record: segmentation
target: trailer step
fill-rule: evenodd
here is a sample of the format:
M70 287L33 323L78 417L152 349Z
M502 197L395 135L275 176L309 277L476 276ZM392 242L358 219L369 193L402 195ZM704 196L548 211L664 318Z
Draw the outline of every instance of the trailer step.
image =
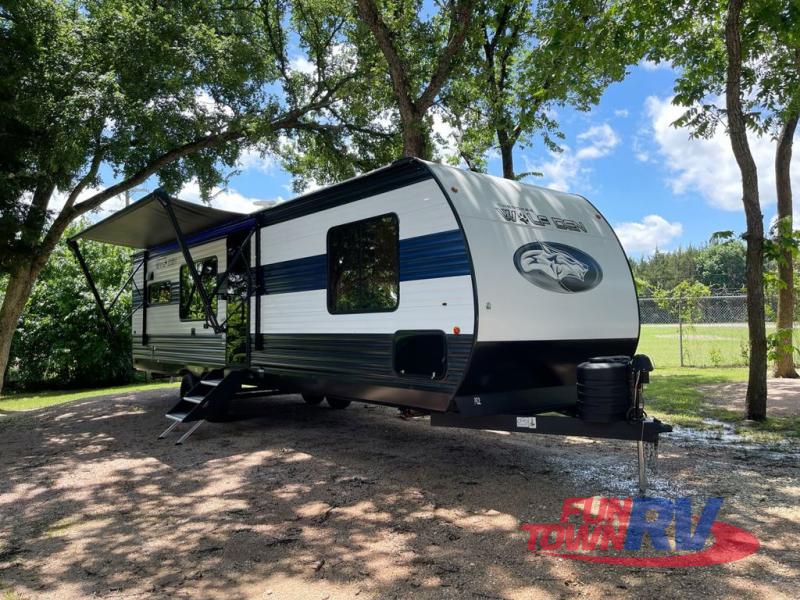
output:
M188 394L182 397L165 416L174 423L158 436L162 439L168 434L180 423L191 423L190 429L179 438L176 444L180 445L205 421L218 419L226 413L229 402L241 391L244 373L238 370L229 372L220 378L218 376L200 381L190 389Z

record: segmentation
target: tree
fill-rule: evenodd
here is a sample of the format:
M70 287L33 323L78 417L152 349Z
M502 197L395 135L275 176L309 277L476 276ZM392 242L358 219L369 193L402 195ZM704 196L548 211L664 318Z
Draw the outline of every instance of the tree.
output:
M693 281L697 280L697 256L701 251L694 247L690 246L669 252L657 250L649 257L642 257L638 260L631 262L634 275L652 283L656 287L667 290L672 289L684 280Z
M669 289L662 288L655 290L653 296L658 307L665 311L676 320L685 323L693 323L701 318L703 314L703 309L701 305L701 299L710 295L710 289L702 283L689 281L682 281L673 288Z
M674 124L688 127L694 136L710 136L719 124L724 124L741 177L742 200L747 226L745 234L748 331L750 354L746 408L747 417L756 421L766 418L766 382L767 350L764 297L764 229L759 197L757 168L748 142L747 127L758 128L758 123L753 114L757 103L753 93L758 86L757 67L762 54L752 32L760 26L749 5L743 12L744 0L706 0L690 3L676 1L664 3L658 2L637 4L639 17L649 37L649 55L657 60L670 60L679 70L674 103L686 107L685 114Z
M752 34L760 41L763 55L759 71L758 100L766 109L764 119L765 129L776 131L775 175L776 179L777 217L775 242L777 246L778 290L777 330L775 334L775 360L773 374L777 377L798 377L794 362L793 326L794 316L794 291L793 263L797 245L794 232L792 215L793 211L790 171L793 141L800 115L800 34L798 28L800 21L800 4L783 0L758 0L752 10L761 26Z
M111 336L98 316L82 272L63 239L57 245L34 285L29 307L20 323L12 345L8 381L18 387L86 387L126 382L133 372L130 350L130 296L123 294L109 313L115 327ZM130 270L130 251L119 247L85 241L82 251L91 264L95 282L108 307L115 293L125 281ZM68 227L66 235L76 233L87 225L86 220L80 219Z
M748 386L746 395L747 417L754 420L762 420L766 418L767 389L766 384L767 349L766 339L763 277L764 243L763 218L760 207L757 170L747 137L747 119L744 108L743 81L743 65L749 57L742 50L742 12L743 0L729 0L725 22L726 75L725 88L725 102L728 131L732 149L741 174L742 182L742 197L747 223L745 238L747 245L746 261L747 277L747 304L750 356Z
M627 65L638 60L638 50L620 7L605 0L546 0L534 3L517 0L492 0L480 4L464 73L450 83L445 99L450 119L460 134L459 155L471 169L483 170L485 153L494 146L499 150L504 178L515 179L525 176L515 170L513 152L516 145L528 145L533 134L538 132L547 147L556 152L561 151L556 140L561 137L551 109L566 105L585 111L598 102L607 85L624 77Z
M430 110L460 57L473 20L474 0L447 0L439 13L429 23L421 20L422 4L419 0L394 0L383 2L376 0L357 0L357 15L371 35L370 41L363 35L356 36L355 41L361 54L369 55L375 46L385 60L396 109L399 113L403 156L430 158L432 154L429 126L426 122Z
M746 282L746 246L741 240L732 238L721 241L717 238L712 237L710 243L698 251L694 258L696 279L717 292L739 293L745 290Z
M202 0L184 3L161 3L142 0L28 1L6 3L0 14L0 209L0 271L8 276L0 314L0 386L2 390L12 336L37 278L70 222L155 175L171 191L195 176L205 194L224 178L223 170L234 168L241 150L255 144L266 150L277 146L282 135L319 128L345 136L351 124L340 120L333 107L359 75L350 66L332 59L334 47L342 43L342 18L319 19L316 11L304 11L307 2L297 1L290 12L284 0L255 2ZM294 39L313 56L311 73L290 68L286 28L292 26ZM115 182L101 190L104 179Z

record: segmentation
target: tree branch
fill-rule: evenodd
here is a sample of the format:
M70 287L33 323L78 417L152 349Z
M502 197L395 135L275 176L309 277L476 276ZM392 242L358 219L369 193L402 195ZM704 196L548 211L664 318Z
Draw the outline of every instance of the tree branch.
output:
M451 17L449 32L449 43L439 57L438 64L430 81L416 103L419 112L425 112L433 103L436 96L445 82L451 70L453 62L460 51L466 39L472 19L473 11L473 0L464 0L455 5Z
M93 156L89 169L82 179L78 182L69 195L65 204L62 210L67 209L67 210L71 209L78 197L83 191L96 177L103 159L103 154L102 149L98 146Z
M410 115L417 113L417 108L411 93L411 84L407 76L407 68L395 47L392 34L381 17L374 0L357 0L357 11L360 17L367 25L375 38L382 53L387 62L391 81L398 101L401 113Z

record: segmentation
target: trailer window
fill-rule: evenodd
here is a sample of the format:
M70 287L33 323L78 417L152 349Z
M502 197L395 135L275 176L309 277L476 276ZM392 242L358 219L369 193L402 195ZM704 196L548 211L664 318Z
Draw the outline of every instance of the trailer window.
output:
M180 269L180 304L179 315L181 320L187 321L200 321L205 320L205 313L201 297L192 278L187 265L182 265ZM217 257L210 257L195 262L195 268L200 277L204 288L210 297L212 311L216 314L217 308L217 295L215 291L217 280Z
M397 309L399 298L399 228L397 215L388 214L382 216L334 227L329 230L327 243L328 271L328 310L334 314L391 311Z
M148 287L148 305L168 304L172 301L171 285L171 281L161 281L152 283Z

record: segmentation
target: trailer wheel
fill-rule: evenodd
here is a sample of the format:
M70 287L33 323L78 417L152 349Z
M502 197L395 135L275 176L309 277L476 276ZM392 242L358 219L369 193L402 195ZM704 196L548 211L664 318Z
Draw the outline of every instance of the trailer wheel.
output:
M345 409L350 405L351 401L347 399L337 397L333 397L327 396L326 400L331 409Z
M196 376L189 372L184 374L181 380L180 391L180 397L182 398L187 395L191 389L197 385L198 379Z
M319 395L307 394L303 393L302 397L305 402L310 405L318 405L324 400L324 396Z

